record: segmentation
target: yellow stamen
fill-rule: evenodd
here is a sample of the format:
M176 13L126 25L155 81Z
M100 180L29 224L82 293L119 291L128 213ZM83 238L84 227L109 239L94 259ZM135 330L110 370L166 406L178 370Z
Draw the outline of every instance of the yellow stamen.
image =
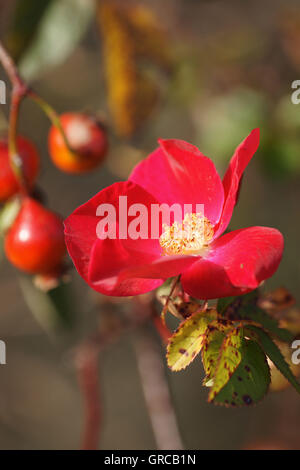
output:
M212 239L214 234L213 224L201 213L190 213L185 215L182 223L174 222L172 226L170 227L165 224L163 226L164 231L160 237L159 242L163 250L163 254L168 255L199 254L206 248Z

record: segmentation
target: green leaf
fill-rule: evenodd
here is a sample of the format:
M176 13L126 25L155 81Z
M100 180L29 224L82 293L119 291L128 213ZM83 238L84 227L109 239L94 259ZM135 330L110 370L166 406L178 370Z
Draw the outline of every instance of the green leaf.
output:
M247 305L255 305L259 294L258 288L249 293L241 296L232 297L220 298L217 303L217 309L218 313L231 319L240 319L240 310Z
M300 393L300 385L293 374L289 366L285 360L280 350L267 333L262 329L253 325L247 326L247 330L254 332L260 343L265 352L269 358L286 379L290 382L293 387Z
M10 26L8 35L5 41L10 52L17 62L21 56L30 44L37 30L40 21L52 0L18 0L14 11L12 24Z
M263 398L267 391L270 383L270 370L265 355L260 347L255 341L243 339L242 350L242 359L229 381L211 401L216 404L221 404L229 406L235 406L250 405L259 401Z
M169 367L174 371L178 371L187 367L194 359L201 349L203 342L203 336L209 324L216 318L217 314L215 310L212 310L208 312L197 312L180 324L180 326L172 336L167 347L167 359Z
M230 305L234 303L235 299L237 299L237 297L224 297L226 298L222 298L218 299L217 305L217 309L218 313L225 316L227 310L230 306Z
M241 350L242 346L243 338L243 328L235 328L228 332L227 332L222 344L213 377L213 385L210 391L209 396L209 401L212 401L214 398L230 379L232 375L240 363L242 358Z
M93 16L95 9L95 2L88 0L53 0L44 14L41 20L36 34L28 49L21 59L19 65L19 70L21 74L26 80L30 80L46 70L45 69L58 65L68 57L81 39L89 24Z
M279 327L277 321L273 318L268 315L265 311L258 307L255 308L253 313L250 308L246 306L245 311L245 316L242 318L252 318L254 322L259 323L265 329L269 331L275 335L284 342L290 343L294 339L294 335L286 329Z
M203 365L206 375L203 384L207 386L212 386L213 382L212 378L215 372L216 367L220 352L221 347L224 340L225 336L224 332L217 329L208 328L204 336L203 346L201 352Z
M276 335L279 339L285 342L290 342L294 339L294 335L287 330L279 327L277 321L273 318L264 310L257 306L258 291L256 289L250 293L243 296L223 298L218 300L217 309L220 314L232 320L239 320L237 319L249 320L253 322L258 323L265 329Z

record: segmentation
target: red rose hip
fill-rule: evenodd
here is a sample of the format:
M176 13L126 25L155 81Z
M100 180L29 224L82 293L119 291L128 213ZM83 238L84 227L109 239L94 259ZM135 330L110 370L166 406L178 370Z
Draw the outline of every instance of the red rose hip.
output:
M89 171L95 168L102 162L106 155L108 147L108 144L106 132L102 125L89 115L81 113L65 113L60 116L61 124L70 145L74 152L74 154L68 149L60 132L55 126L51 126L48 138L48 147L51 158L55 165L61 170L68 173L81 173Z
M66 251L64 239L62 219L56 214L51 211L46 209L38 202L31 198L26 198L23 202L20 210L13 224L6 235L4 245L5 253L10 262L19 269L32 274L43 273L51 273L59 269L62 263Z
M20 187L15 175L11 167L9 159L9 151L7 138L2 138L0 141L0 202L4 201L15 194L20 191ZM18 152L22 162L22 167L27 185L31 188L36 180L39 168L39 155L33 143L29 140L23 137L19 136L17 142Z

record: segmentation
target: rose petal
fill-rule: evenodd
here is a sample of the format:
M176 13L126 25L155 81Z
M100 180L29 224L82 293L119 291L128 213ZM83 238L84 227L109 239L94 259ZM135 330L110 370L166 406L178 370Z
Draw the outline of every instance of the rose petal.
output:
M211 245L211 249L208 255L200 260L192 266L182 275L181 279L184 290L189 294L197 298L208 299L224 297L246 293L256 288L264 280L272 276L278 267L282 256L283 248L283 238L281 233L276 229L265 227L251 227L246 229L237 230L227 234L220 238Z
M175 203L182 205L187 204L193 204L193 212L196 208L196 204L203 204L205 215L212 223L218 222L221 214L224 200L224 192L222 183L213 163L210 159L204 156L196 147L181 140L159 140L160 147L147 158L135 167L129 179L135 183L141 186L156 198L159 202L171 205Z
M127 196L127 203L129 207L136 203L141 204L147 209L148 213L147 219L148 223L148 240L143 240L139 239L135 240L128 239L123 241L129 247L134 246L136 250L152 253L152 255L160 256L161 250L158 239L150 239L151 220L151 204L158 204L156 200L143 189L131 182L126 181L114 184L100 192L86 203L75 210L65 221L65 239L68 250L76 268L82 277L87 281L92 247L97 239L97 227L102 217L96 215L98 207L103 204L112 204L116 211L116 234L118 237L118 228L120 227L118 215L120 209L120 214L124 217L126 211L119 207L119 196ZM128 217L128 223L123 226L127 228L135 217Z
M106 295L121 296L130 296L142 294L158 287L168 278L179 274L194 263L197 258L191 256L155 257L155 255L145 252L131 250L120 240L107 240L97 240L93 246L89 268L88 282L91 287L100 292Z
M215 231L215 237L220 236L226 229L231 219L233 210L237 202L238 195L242 176L245 169L259 146L259 137L260 133L258 128L252 131L249 135L237 148L231 160L223 180L225 200L223 209L219 224Z

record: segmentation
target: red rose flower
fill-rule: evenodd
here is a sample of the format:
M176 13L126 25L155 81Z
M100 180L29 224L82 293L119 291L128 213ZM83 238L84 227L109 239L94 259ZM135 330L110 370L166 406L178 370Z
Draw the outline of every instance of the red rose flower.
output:
M203 155L196 147L181 140L159 140L160 147L134 169L128 181L116 183L100 192L70 215L65 222L65 234L68 251L79 273L93 289L107 295L118 296L131 296L141 294L157 288L167 279L180 274L183 288L191 296L202 299L210 299L242 294L255 289L261 282L274 274L281 260L283 248L283 237L278 230L266 227L251 227L230 232L222 235L229 223L237 200L241 180L244 170L259 146L259 130L255 129L236 149L222 182L212 161ZM182 209L188 203L192 209L182 220L173 215L169 226L163 226L160 220L158 237L153 237L150 231L152 206L163 204L179 204ZM99 225L99 205L105 208L108 203L112 205L119 217L110 229L110 236L106 238L97 236ZM129 237L122 227L120 218L125 217L140 230L140 237ZM138 227L137 215L141 204L148 210L143 226ZM127 196L128 215L124 213L120 196ZM195 210L196 204L203 204L204 210L201 214Z

